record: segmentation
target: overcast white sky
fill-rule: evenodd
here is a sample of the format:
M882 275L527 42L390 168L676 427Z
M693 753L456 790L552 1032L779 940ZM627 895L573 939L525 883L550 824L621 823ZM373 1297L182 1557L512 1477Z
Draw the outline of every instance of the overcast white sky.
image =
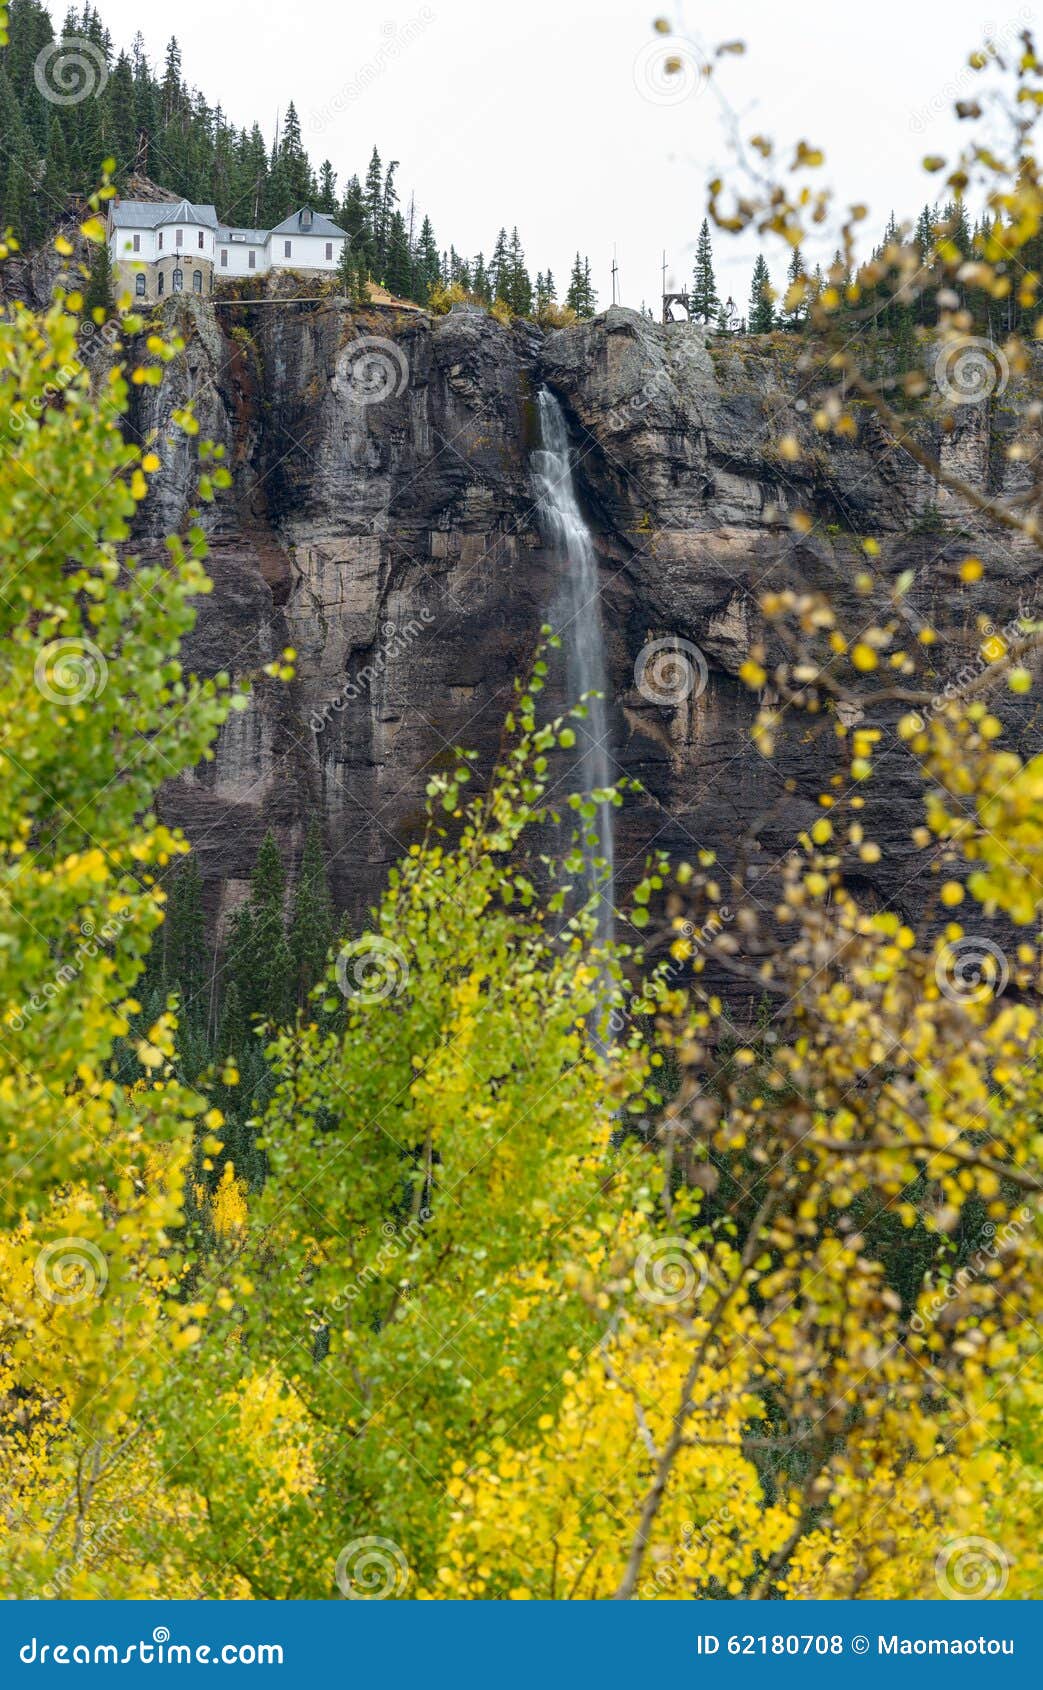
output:
M965 56L987 33L1010 42L1038 10L1024 0L807 0L693 0L661 10L675 28L674 39L652 36L655 0L355 0L294 0L260 7L255 0L179 0L176 6L141 7L140 0L97 0L117 45L128 44L139 27L157 62L172 31L181 42L186 77L239 123L258 118L270 140L278 110L294 99L313 161L329 156L342 180L365 167L372 146L400 161L399 192L431 214L439 244L489 253L499 223L518 224L532 272L550 263L562 293L576 248L590 255L601 304L610 299L610 266L615 244L624 304L658 303L661 249L679 286L687 279L711 169L728 161L718 102L693 74L664 80L660 66L667 51L694 65L696 44L744 38L748 56L722 61L719 78L747 133L760 129L791 142L802 136L827 147L829 174L849 198L870 202L875 232L891 210L916 212L928 194L918 160L951 141L950 101L970 86ZM745 305L751 250L717 236L718 277ZM51 10L59 27L65 0Z

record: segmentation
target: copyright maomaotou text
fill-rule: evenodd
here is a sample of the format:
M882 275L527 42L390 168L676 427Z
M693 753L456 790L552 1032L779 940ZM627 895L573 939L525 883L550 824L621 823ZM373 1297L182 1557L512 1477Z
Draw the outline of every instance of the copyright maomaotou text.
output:
M863 1634L776 1633L768 1634L699 1635L695 1641L696 1653L707 1657L723 1653L731 1655L838 1655L851 1654L857 1656L972 1656L1015 1655L1015 1646L1013 1638L986 1637L982 1635L957 1638L879 1634L873 1639Z

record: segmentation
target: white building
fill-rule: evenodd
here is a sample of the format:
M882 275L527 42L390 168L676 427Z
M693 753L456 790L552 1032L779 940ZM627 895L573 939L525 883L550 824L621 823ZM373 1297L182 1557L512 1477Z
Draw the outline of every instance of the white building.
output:
M348 235L326 215L303 207L270 231L222 225L212 204L195 205L186 200L157 202L116 199L108 203L108 247L119 287L139 299L154 301L178 292L210 293L222 280L263 274L279 269L328 274L336 269Z

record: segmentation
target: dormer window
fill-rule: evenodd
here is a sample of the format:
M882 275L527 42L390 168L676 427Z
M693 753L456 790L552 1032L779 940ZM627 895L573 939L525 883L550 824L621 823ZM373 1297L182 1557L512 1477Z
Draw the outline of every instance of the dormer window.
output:
M300 224L302 231L310 230L312 226L313 214L311 210L306 208L301 211L300 216Z

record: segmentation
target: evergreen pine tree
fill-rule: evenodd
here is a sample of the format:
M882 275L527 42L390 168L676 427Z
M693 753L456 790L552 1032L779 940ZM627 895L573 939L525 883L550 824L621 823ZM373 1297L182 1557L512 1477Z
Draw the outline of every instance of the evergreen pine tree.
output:
M471 290L475 298L483 304L488 305L492 302L492 290L484 259L483 252L476 253L471 284Z
M396 208L391 214L389 219L384 274L384 282L390 292L398 297L409 297L412 291L413 274L412 255L410 251L406 226L402 213Z
M193 852L174 875L170 885L161 935L161 948L164 984L167 990L178 992L182 1007L182 1019L196 1024L207 1021L208 955L202 899L202 884L196 857Z
M335 274L339 292L350 301L354 298L357 282L358 261L354 254L350 240L345 240L341 249Z
M239 194L237 202L238 213L251 228L260 226L264 207L268 196L268 161L266 148L259 125L254 122L248 135L244 132L238 152L237 167Z
M935 239L935 222L932 208L925 204L918 217L915 229L914 238L922 260L928 260L933 250Z
M566 295L566 306L578 315L583 314L580 308L584 300L584 274L580 255L577 251L570 275L569 286Z
M510 277L506 229L502 226L497 237L489 267L489 282L492 299L506 301L510 283Z
M160 121L164 128L171 126L180 115L184 99L182 79L181 51L176 37L171 37L167 45L165 57L164 74L160 91Z
M280 188L285 197L285 208L277 220L311 203L316 197L315 182L309 161L303 146L300 124L295 105L291 99L287 107L280 139L277 167L280 179Z
M104 315L102 321L111 315L113 308L111 266L108 244L103 241L96 246L90 267L89 277L84 295L85 311L90 314L100 310Z
M353 307L360 308L367 306L370 302L370 279L368 266L364 259L358 259L356 263L349 293L349 300Z
M229 983L225 992L215 1054L218 1061L222 1062L228 1058L241 1059L248 1047L249 1033L237 982L233 979Z
M943 218L947 236L964 256L970 255L972 242L971 231L963 199L946 204Z
M371 261L376 271L381 261L383 246L382 240L384 181L382 164L378 149L374 146L365 179L364 198L368 228L368 238L371 250Z
M122 185L132 171L137 148L137 127L134 110L135 96L132 68L129 57L122 52L117 59L104 90L103 101L102 138L106 153L116 161L116 181Z
M285 873L275 837L269 828L262 843L252 875L249 898L233 919L228 948L228 974L237 985L244 1012L248 1018L278 1021L289 1008L291 964L284 923Z
M398 164L398 160L391 160L387 167L382 188L379 216L377 224L377 260L380 279L384 279L383 270L386 266L392 230L392 217L397 204L398 197L394 179Z
M49 128L43 176L40 191L46 217L51 224L67 215L70 184L68 157L63 128L56 115Z
M514 226L507 250L507 286L501 292L512 312L520 316L528 316L532 309L532 288L517 227Z
M297 1006L303 1007L311 990L322 977L327 955L335 937L335 922L328 884L319 822L314 818L309 825L295 892L289 939L290 950L293 962Z
M585 302L586 306L585 314L589 316L595 315L597 307L597 295L592 282L591 268L589 258L585 258L583 269Z
M787 284L788 290L807 280L803 257L800 248L796 246L792 253L787 273ZM806 303L802 300L785 306L784 315L786 326L794 329L802 326L806 316Z
M752 334L762 334L770 332L775 324L775 314L771 291L770 275L763 255L759 254L755 262L752 279L748 317L748 332Z
M337 204L335 189L336 185L336 174L328 158L321 163L316 199L316 208L331 218L336 218Z
M592 285L589 259L583 259L577 251L570 276L570 281L565 302L567 307L574 311L581 319L593 316L596 310L596 295Z
M27 167L27 155L31 159L31 149L23 127L18 99L0 60L0 130L5 150L0 156L0 233L9 225L20 239L25 240L26 217L33 186L31 173Z
M366 199L358 177L353 175L349 180L340 209L339 221L349 237L352 252L357 270L361 267L368 273L375 262L375 250L373 246Z
M704 325L716 318L720 302L716 287L713 265L713 259L708 220L704 218L697 243L692 286L692 312Z
M429 217L425 215L418 238L414 260L414 297L422 304L426 304L432 289L440 280L440 264L437 244ZM454 262L450 272L450 280L459 280L459 265ZM456 260L454 252L451 257Z
M556 302L555 286L552 274L549 270L546 274L539 272L536 278L534 296L534 303L535 313L538 319Z
M150 167L149 149L160 125L159 90L150 70L142 35L138 31L132 44L131 59L134 88L134 113L137 142L135 161L147 174Z

